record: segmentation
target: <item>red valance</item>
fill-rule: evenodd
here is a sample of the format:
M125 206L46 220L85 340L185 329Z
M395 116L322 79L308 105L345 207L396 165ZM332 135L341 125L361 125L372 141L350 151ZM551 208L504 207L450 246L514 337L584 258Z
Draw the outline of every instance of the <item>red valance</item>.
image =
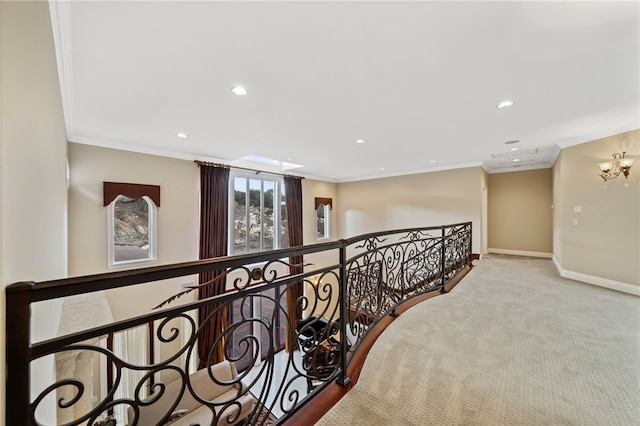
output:
M316 197L315 200L315 210L317 210L318 209L320 205L328 205L331 210L332 208L332 198L326 198Z
M109 205L117 196L122 195L133 199L147 196L154 202L157 207L160 207L160 186L156 185L134 184L129 183L107 182L103 182L103 198L104 206Z

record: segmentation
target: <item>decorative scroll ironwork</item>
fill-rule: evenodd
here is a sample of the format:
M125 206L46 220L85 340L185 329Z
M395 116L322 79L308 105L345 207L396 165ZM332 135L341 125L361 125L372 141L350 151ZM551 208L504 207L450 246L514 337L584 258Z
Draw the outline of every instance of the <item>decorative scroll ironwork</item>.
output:
M471 223L442 228L442 236L435 236L425 230L415 229L396 234L389 233L383 241L377 236L368 238L365 242L355 245L354 249L366 248L367 251L357 254L347 261L346 270L348 324L347 329L349 338L352 342L349 351L350 356L357 351L359 344L372 325L385 315L392 313L397 305L415 296L436 290L444 291L444 284L456 275L465 267L471 265ZM381 245L382 241L388 244Z
M312 266L309 264L292 264L282 260L268 261L262 268L258 267L249 268L244 266L226 270L215 278L207 282L196 285L188 286L185 290L173 295L152 309L158 309L172 302L196 289L208 286L224 279L232 273L239 275L233 280L233 288L236 290L242 290L251 285L255 285L258 282L263 282L270 283L287 274L282 273L278 273L277 265L281 265L287 267L301 267ZM236 274L239 270L243 274Z
M20 320L28 323L29 305L35 301L50 299L51 289L56 286L55 297L124 286L123 279L129 285L212 270L223 270L231 291L206 300L176 302L195 286L168 299L145 315L33 344L19 332L8 335L8 386L28 390L30 362L50 354L65 359L81 356L91 359L96 371L110 370L111 381L100 386L103 390L95 395L93 380L72 374L68 377L60 376L31 400L28 392L7 392L7 404L13 411L7 414L7 424L53 424L44 414L52 403L59 413L74 413L64 425L91 425L109 415L126 416L117 420L133 426L140 424L161 424L181 414L188 420L197 407L211 425L251 424L257 425L284 421L321 388L337 378L344 383L348 363L371 327L401 303L415 296L444 288L444 284L471 263L471 223L457 225L372 234L362 238L251 255L135 271L125 276L120 273L45 283L12 285L7 288L8 330L19 329ZM153 351L159 358L147 363L134 362L126 353L104 345L104 336L117 334L153 322ZM227 321L215 336L213 348L221 346L231 369L219 371L210 352L205 373L197 373L197 344L209 321L223 312ZM287 260L291 255L335 251L337 262L323 265L304 264L304 273L290 276ZM304 294L295 301L295 310L287 306L287 290L302 281ZM190 312L209 304L217 308L199 325ZM288 353L281 350L286 340L298 343L299 350ZM206 392L213 388L224 389L216 399ZM302 318L290 318L288 312L302 312ZM85 291L79 291L77 286L86 284ZM96 395L99 399L86 405Z

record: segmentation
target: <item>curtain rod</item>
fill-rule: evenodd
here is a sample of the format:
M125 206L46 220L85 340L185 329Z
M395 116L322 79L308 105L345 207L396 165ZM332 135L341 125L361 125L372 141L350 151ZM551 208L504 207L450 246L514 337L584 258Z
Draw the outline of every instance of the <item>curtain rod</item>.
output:
M242 167L228 165L220 163L207 162L198 160L193 161L199 166L204 165L213 167L217 167L248 171L255 172L257 175L263 173L281 176L291 178L302 179L306 179L301 176L291 175L280 173L260 170Z

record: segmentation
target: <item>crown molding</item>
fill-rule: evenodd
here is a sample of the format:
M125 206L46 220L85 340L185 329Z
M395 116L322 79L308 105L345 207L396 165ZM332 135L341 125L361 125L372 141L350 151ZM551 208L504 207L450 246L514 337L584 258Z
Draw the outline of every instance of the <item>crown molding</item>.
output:
M67 136L67 140L70 140L73 127L73 95L72 62L71 29L71 20L70 1L62 0L58 1L49 1L49 5L51 21L57 64L59 83L65 124Z

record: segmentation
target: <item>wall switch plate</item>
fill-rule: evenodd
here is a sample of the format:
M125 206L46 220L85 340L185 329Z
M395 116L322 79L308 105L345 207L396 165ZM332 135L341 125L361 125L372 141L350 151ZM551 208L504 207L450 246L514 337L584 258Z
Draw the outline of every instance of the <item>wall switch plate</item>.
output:
M574 206L573 209L574 213L581 213L582 211L582 207L580 206Z
M577 219L573 219L573 224L574 226L578 226L579 224L579 220Z

